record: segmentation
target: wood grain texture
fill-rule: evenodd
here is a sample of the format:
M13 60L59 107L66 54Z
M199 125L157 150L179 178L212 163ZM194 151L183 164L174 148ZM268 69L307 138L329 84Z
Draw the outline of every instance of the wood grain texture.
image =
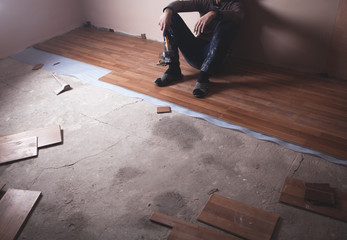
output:
M181 56L181 66L184 79L178 83L168 87L156 87L153 82L167 69L156 65L158 59L158 53L163 51L162 43L142 39L125 35L87 28L82 28L52 39L36 46L37 48L67 57L112 70L110 74L104 76L100 80L179 105L192 110L275 137L346 160L347 160L347 81L336 79L326 78L267 65L240 60L231 60L223 74L211 77L211 85L208 96L203 99L197 99L191 94L198 76L199 71L189 66Z
M172 228L177 225L185 225L194 227L195 225L192 223L187 222L178 218L173 217L159 212L153 212L150 218L151 221L154 222L161 224L168 227Z
M38 199L42 192L34 191L20 190L12 189L8 189L4 196L0 201L0 240L14 240L18 232L21 228Z
M310 211L334 218L340 220L347 222L347 192L343 192L335 188L335 200L336 204L333 206L325 206L315 205L305 200L305 182L295 178L287 177L284 184L280 197L279 201L284 203Z
M171 107L167 107L169 106L165 107L157 107L157 113L170 113L171 111Z
M38 146L37 144L38 140L36 136L32 137L31 137L13 141L10 142L0 143L0 164L6 163L31 157L37 156L38 154Z
M50 126L48 127L35 129L23 132L8 134L4 135L0 135L0 143L2 143L16 140L29 137L36 136L38 137L38 148L43 147L54 144L60 143L62 142L62 138L61 129L59 125L53 125L55 126Z
M180 240L203 240L201 239L208 240L240 240L240 238L217 231L216 230L204 227L191 223L185 221L174 217L163 214L158 212L154 212L150 218L151 221L164 225L173 229L168 238L168 239L175 240L175 239Z
M213 194L198 217L198 220L239 236L251 240L270 240L279 219L279 216L254 207L252 207L234 200L222 196L217 194Z
M215 230L197 226L176 225L172 230L169 236L168 235L168 240L241 240L240 238L220 232L219 232Z

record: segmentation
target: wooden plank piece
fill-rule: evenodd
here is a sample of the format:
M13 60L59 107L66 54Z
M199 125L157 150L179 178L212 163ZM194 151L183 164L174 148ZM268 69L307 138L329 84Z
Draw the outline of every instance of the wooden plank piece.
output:
M247 239L254 240L270 240L279 219L279 216L254 207L252 207L234 200L222 196L217 194L213 194L198 217L198 220L213 226Z
M35 64L37 65L33 66L32 70L38 70L42 68L44 64Z
M167 240L201 240L202 238L199 233L191 234L191 231L188 232L188 234L185 230L188 228L184 227L179 227L179 225L173 228L168 237Z
M21 228L38 199L41 193L42 192L36 191L29 191L25 190L9 189L0 201L0 232L1 240L10 240L15 239L18 232Z
M17 133L8 134L4 135L0 135L0 143L8 142L17 140L29 137L36 136L38 137L38 148L54 144L60 143L62 142L62 138L61 129L59 125L55 125L48 127L35 129L23 132Z
M347 222L347 192L343 192L335 188L335 198L336 204L333 206L315 205L305 200L305 182L301 180L289 177L287 177L283 186L279 201L284 203L317 213Z
M169 106L165 106L163 107L157 107L157 112L158 114L163 113L170 113L171 112L171 108Z
M27 138L10 142L0 143L0 164L10 162L27 158L37 156L38 152L38 148L37 144L38 140L36 136Z
M219 232L216 230L205 228L197 225L195 226L181 225L179 224L175 226L174 227L170 234L168 238L168 240L240 240L240 238L221 232Z
M175 239L180 240L202 240L200 239L209 240L240 240L240 238L221 232L208 228L196 225L197 224L190 223L174 217L163 214L158 212L154 212L150 218L151 221L164 225L173 229L168 238L168 239L175 240Z
M194 226L194 224L190 223L180 219L170 216L157 212L153 212L153 213L150 218L151 221L154 222L161 224L168 227L172 228L177 225L187 225Z

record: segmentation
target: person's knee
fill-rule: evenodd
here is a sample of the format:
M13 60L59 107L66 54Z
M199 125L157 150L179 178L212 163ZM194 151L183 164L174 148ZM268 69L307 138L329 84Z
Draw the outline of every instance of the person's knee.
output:
M178 13L174 13L172 16L172 17L171 21L172 19L171 25L177 25L183 22L184 22L180 15Z
M174 13L172 16L171 23L169 30L169 33L174 36L179 35L182 30L186 24L185 23L184 21L178 13Z

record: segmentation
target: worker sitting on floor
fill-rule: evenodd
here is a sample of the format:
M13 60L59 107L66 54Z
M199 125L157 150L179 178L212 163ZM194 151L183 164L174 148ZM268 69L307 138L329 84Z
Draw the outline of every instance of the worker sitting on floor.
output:
M165 73L153 83L160 87L167 86L183 79L180 67L178 48L189 64L193 67L200 69L198 80L193 90L193 96L200 98L204 97L207 93L210 81L209 78L223 62L232 39L236 34L240 23L244 16L242 0L191 0L187 1L175 1L165 7L163 13L160 18L159 25L166 41L164 49L167 54L166 59L169 67ZM192 12L197 10L200 14L200 18L197 22L194 28L194 32L196 35L195 37L183 20L178 14L180 12Z

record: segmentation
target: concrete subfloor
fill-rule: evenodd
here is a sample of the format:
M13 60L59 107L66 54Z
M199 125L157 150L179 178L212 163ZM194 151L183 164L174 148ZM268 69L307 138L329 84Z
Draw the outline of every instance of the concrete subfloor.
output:
M53 91L60 87L49 72L43 69L32 71L32 66L8 58L0 60L0 135L60 124L63 130L64 144L40 149L38 157L0 166L0 182L6 184L5 190L10 188L42 191L42 196L20 235L17 239L53 240L100 239L135 240L146 239L157 240L166 239L170 230L163 226L150 222L149 218L154 210L202 225L195 220L209 198L208 191L218 188L221 195L264 210L280 215L281 219L272 239L290 240L297 239L347 239L347 223L279 203L280 192L286 176L291 176L308 182L325 182L347 192L347 168L314 156L295 152L284 148L274 143L258 140L239 132L218 127L207 122L177 113L156 114L156 106L140 99L123 96L110 90L83 83L72 77L62 76L74 89L57 96Z

